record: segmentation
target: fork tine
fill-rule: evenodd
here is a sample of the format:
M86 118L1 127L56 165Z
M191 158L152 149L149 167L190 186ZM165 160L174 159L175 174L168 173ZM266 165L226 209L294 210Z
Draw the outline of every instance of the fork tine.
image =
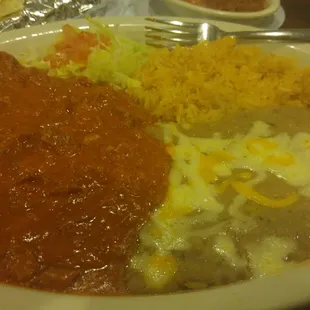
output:
M185 35L194 35L199 32L198 31L196 32L193 30L187 31L176 29L160 28L148 26L145 26L145 30L147 30L147 32L151 32L166 33L172 34Z
M178 21L173 20L169 20L159 19L151 17L146 17L145 20L148 21L163 24L171 26L183 27L188 28L197 28L199 27L199 23L190 23Z

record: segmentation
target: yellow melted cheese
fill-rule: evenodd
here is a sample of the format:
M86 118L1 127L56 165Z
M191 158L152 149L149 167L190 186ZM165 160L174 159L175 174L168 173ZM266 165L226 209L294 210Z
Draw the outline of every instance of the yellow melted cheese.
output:
M295 246L293 241L282 238L272 236L267 238L257 245L249 245L247 249L249 254L250 263L250 267L255 277L262 276L278 272L289 266L289 265L286 261L287 256L294 250Z
M202 212L209 215L207 222L211 229L205 231L206 237L214 238L214 251L234 266L239 266L244 263L237 254L236 246L233 241L223 230L224 224L216 222L224 210L229 214L230 228L237 233L245 234L257 225L254 219L242 212L242 208L250 199L262 207L273 207L277 208L292 206L301 196L310 197L310 133L299 133L292 137L285 134L273 135L271 127L263 122L256 122L247 134L235 136L229 139L222 139L219 134L209 138L195 138L187 136L178 131L176 125L162 125L164 132L164 141L173 160L171 171L169 177L169 192L166 200L163 204L154 214L151 221L141 233L141 243L153 249L157 259L143 259L144 263L135 268L143 272L147 283L153 287L160 287L166 284L174 275L177 269L176 262L171 259L161 263L162 257L173 257L173 251L190 251L190 244L189 240L195 233L188 216L196 212ZM247 248L250 259L250 266L253 271L254 275L263 275L282 268L285 263L283 259L295 247L292 242L275 237L271 237L259 244L253 244ZM282 198L275 199L264 195L255 189L255 185L263 183L269 172L295 188L294 192L284 193ZM229 187L233 188L237 195L229 205L224 206L220 201L220 197ZM236 174L237 169L247 170ZM198 236L203 236L203 230Z

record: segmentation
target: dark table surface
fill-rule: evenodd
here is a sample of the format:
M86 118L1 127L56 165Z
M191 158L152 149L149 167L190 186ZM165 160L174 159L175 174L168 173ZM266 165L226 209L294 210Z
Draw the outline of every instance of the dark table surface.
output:
M286 15L286 20L282 28L310 28L310 0L282 0L281 3L285 11Z

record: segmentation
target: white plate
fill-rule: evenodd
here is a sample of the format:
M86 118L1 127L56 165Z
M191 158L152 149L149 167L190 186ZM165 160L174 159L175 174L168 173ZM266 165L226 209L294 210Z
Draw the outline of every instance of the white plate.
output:
M275 30L273 29L278 29L284 24L286 17L285 11L283 7L281 6L277 12L271 17L270 18L266 18L263 22L258 25L257 27L266 29L270 29Z
M122 309L129 310L177 310L199 309L210 310L242 310L285 309L290 306L310 301L310 265L291 270L276 276L272 276L245 282L241 284L222 287L198 292L160 296L132 297L99 297L77 296L42 292L3 285L0 286L0 310L118 310ZM23 52L29 52L34 54L42 53L47 46L52 43L64 22L60 22L43 26L33 27L0 34L0 50L9 52L18 57ZM111 17L102 19L102 23L120 25L119 30L124 33L136 39L143 39L143 27L146 23L142 17ZM310 63L310 44L291 45L277 44L265 46L270 50L278 53L295 56L303 63ZM235 24L216 22L218 26L224 30L236 31L253 30L253 28ZM87 27L87 22L80 20L75 20L70 23L81 28ZM190 22L192 19L183 19Z

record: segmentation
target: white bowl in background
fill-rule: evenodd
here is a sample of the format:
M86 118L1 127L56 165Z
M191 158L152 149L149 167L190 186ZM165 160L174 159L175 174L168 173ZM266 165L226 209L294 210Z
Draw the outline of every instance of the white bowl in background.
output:
M208 18L242 23L251 21L256 22L260 20L273 15L280 7L280 0L266 0L267 4L266 8L263 10L255 12L232 12L212 9L204 7L189 3L183 0L161 0L172 13L178 16Z

